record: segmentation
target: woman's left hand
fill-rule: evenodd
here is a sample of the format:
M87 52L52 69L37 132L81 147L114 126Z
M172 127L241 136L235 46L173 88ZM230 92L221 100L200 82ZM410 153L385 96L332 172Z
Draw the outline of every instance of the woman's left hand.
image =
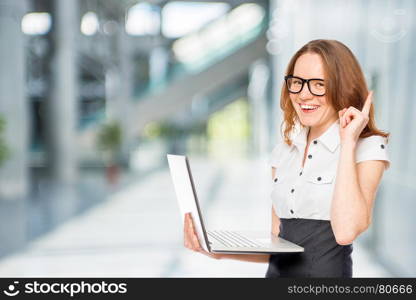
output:
M340 133L341 143L356 143L362 131L366 126L369 120L369 115L370 109L372 102L372 96L374 92L370 91L364 104L362 111L361 111L351 105L348 109L345 108L337 113L339 113L340 127Z

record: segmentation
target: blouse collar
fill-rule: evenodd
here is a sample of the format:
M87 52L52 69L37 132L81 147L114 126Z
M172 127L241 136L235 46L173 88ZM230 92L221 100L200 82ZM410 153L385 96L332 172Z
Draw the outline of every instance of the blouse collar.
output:
M321 136L316 139L324 145L329 151L334 152L340 143L339 128L339 120L336 120ZM307 141L307 137L310 127L303 127L298 134L293 140L293 144L291 150L291 152L294 148L294 146L303 151L306 145Z

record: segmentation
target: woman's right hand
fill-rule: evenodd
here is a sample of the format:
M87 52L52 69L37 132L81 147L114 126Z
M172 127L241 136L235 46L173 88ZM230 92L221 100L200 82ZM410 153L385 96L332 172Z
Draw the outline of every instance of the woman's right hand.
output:
M212 258L219 259L221 258L221 255L208 252L201 247L198 237L196 233L194 224L192 218L191 213L187 213L185 214L184 225L184 246L189 249L193 251L201 253Z

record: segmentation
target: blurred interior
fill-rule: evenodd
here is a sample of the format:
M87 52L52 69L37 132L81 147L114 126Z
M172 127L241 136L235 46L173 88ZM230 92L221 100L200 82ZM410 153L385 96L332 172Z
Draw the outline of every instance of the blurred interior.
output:
M233 261L215 261L183 248L181 221L167 165L166 153L185 154L189 157L198 193L209 228L270 230L271 182L268 155L278 139L282 117L279 102L285 68L294 52L308 41L320 38L340 40L354 52L363 69L370 89L374 91L377 126L391 133L388 148L392 166L385 174L377 195L372 226L354 242L354 277L407 277L416 275L415 236L416 156L416 104L412 96L416 86L411 82L416 69L415 48L416 44L415 1L363 0L344 1L338 0L191 1L87 0L0 0L0 150L0 277L34 276L231 277L263 277L267 266Z

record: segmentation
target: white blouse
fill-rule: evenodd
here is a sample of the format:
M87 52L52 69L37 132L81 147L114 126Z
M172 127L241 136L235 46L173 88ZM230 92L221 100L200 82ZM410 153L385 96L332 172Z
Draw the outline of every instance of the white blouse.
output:
M299 218L325 220L330 220L330 207L335 183L340 151L339 119L315 140L310 142L303 169L302 164L303 156L307 142L308 127L303 128L293 140L292 147L283 142L278 143L272 151L269 162L276 170L271 195L273 206L276 213L280 218ZM385 137L375 135L365 138L359 139L356 148L356 163L371 160L381 160L387 162L386 169L390 163L386 150L387 142Z

